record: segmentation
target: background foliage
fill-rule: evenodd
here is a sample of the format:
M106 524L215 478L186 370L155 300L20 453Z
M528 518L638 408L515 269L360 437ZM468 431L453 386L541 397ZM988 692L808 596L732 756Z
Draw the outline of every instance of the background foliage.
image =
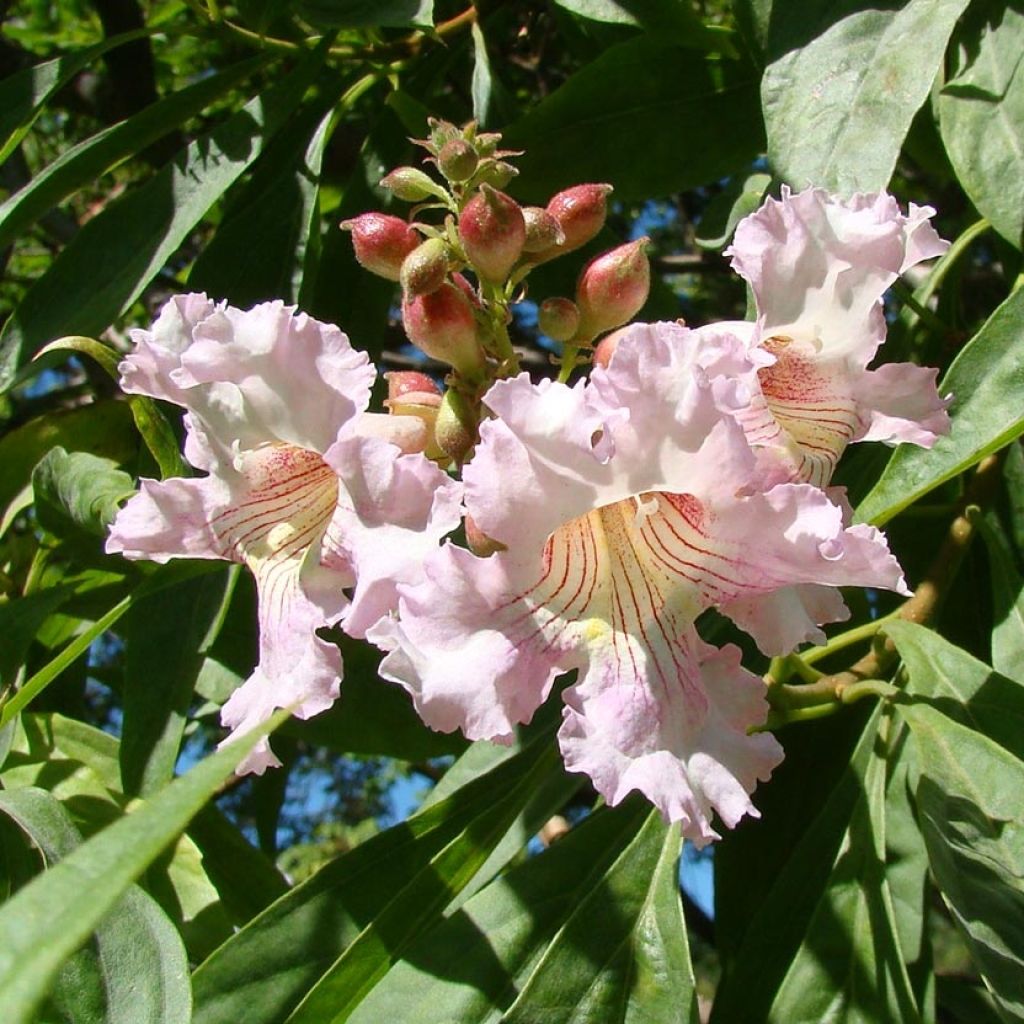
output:
M1024 8L1019 0L812 0L509 0L306 0L25 2L0 4L0 390L0 887L0 996L6 1021L253 1022L573 1022L1024 1021L1024 506L1024 277ZM218 708L255 662L254 592L238 570L210 564L135 565L102 553L104 529L138 477L182 474L175 420L149 400L117 395L116 354L172 293L199 289L240 306L279 296L342 328L383 367L410 365L389 284L358 269L338 221L389 204L378 179L414 157L428 115L479 122L525 152L511 193L533 203L582 180L613 183L616 207L593 251L644 232L653 236L656 279L643 319L684 317L693 324L743 316L745 301L721 254L737 221L783 182L841 191L890 189L904 202L932 203L951 249L926 275L901 281L889 298L886 358L941 366L955 427L934 449L853 450L839 469L861 520L883 524L917 594L912 616L881 595L849 595L855 616L842 635L804 658L820 670L884 680L825 718L780 729L787 760L755 797L761 811L716 845L713 916L678 895L679 839L637 798L608 811L556 762L551 715L540 715L510 750L426 731L399 690L378 680L373 652L346 639L343 699L313 721L276 723L284 769L240 784L229 775L243 750L215 752ZM514 337L534 373L548 373L547 350L524 303ZM581 823L543 853L526 856L526 841L557 813ZM531 300L571 290L561 261L531 275ZM392 824L397 791L437 782L416 814Z

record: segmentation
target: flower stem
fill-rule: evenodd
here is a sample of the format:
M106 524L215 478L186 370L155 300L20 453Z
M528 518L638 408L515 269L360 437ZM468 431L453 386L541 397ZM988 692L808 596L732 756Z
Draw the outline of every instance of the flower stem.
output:
M898 609L884 616L846 631L828 640L825 644L804 652L800 656L805 664L810 665L848 647L873 637L889 622L901 616Z

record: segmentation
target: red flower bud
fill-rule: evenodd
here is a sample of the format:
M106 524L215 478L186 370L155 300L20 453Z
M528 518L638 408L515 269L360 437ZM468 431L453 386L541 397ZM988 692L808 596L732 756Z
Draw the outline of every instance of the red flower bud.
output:
M611 360L619 343L630 328L626 327L621 327L602 338L595 347L593 353L593 362L595 366L607 367Z
M435 443L453 461L461 463L477 442L477 414L470 402L459 392L449 389L443 396L435 425Z
M470 199L460 215L458 229L468 259L482 279L491 283L502 283L522 252L526 236L526 226L522 211L516 202L508 196L487 185L482 185L480 191Z
M434 291L426 294L404 297L402 309L403 323L409 339L429 356L453 366L459 373L471 378L480 376L485 366L483 352L476 340L476 323L471 303L456 286L446 283Z
M400 279L403 292L409 295L425 294L436 290L444 282L448 267L448 247L441 238L430 238L423 242L407 256L401 266Z
M490 537L481 530L471 516L466 515L464 519L466 540L471 551L479 557L487 557L499 551L508 550L506 545Z
M557 221L564 235L564 242L555 248L538 254L537 261L547 260L579 248L595 237L604 225L607 214L607 198L613 190L609 184L583 184L565 190L555 195L547 205L547 212Z
M545 209L538 207L524 207L522 211L526 226L526 239L524 245L524 251L528 253L540 252L563 245L565 240L564 232L556 219Z
M575 340L586 342L604 332L628 322L646 302L650 285L650 267L644 250L650 239L643 238L637 241L620 246L596 257L584 268L577 285L576 302L581 314L581 321Z
M421 237L408 223L397 217L375 212L370 212L342 222L340 227L351 232L356 259L366 269L389 280L398 281L402 264L408 254L420 245Z
M388 387L388 397L384 404L391 408L395 403L426 404L440 404L441 390L432 378L418 371L392 371L384 374Z
M580 314L576 304L567 298L557 297L546 299L540 306L538 312L538 323L541 331L546 335L556 341L563 342L571 340L576 333L580 322Z

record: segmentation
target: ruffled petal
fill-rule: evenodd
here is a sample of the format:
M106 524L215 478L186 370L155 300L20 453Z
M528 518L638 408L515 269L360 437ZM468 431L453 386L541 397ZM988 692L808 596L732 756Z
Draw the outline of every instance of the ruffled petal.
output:
M839 590L828 586L813 584L798 584L767 593L746 595L720 605L719 610L753 638L761 650L774 656L786 654L805 642L822 643L827 639L820 625L845 621L851 616Z
M858 440L883 442L892 445L906 441L929 449L939 437L950 432L950 420L946 410L952 397L940 398L936 384L938 370L909 364L887 364L859 376L856 382L856 399L868 424Z
M337 505L326 532L328 544L343 555L356 574L356 586L343 625L348 634L361 638L376 621L398 608L397 584L413 584L422 579L424 560L437 549L442 538L457 527L461 519L462 486L420 454L402 455L392 444L372 437L354 436L341 440L324 455L342 482Z
M731 828L745 815L758 816L749 796L759 781L765 781L783 757L781 747L769 733L747 735L748 728L763 723L768 709L762 680L739 666L740 652L733 645L719 650L703 643L691 629L675 637L658 634L622 637L617 645L590 646L588 663L578 683L567 691L559 740L567 770L587 773L599 793L613 806L638 789L659 809L667 821L679 823L683 835L701 846L719 837L711 822L713 811ZM672 666L668 673L655 669L654 665Z

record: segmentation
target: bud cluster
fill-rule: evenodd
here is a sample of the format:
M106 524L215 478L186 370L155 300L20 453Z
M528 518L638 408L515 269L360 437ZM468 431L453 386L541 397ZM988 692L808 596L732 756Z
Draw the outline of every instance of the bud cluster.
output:
M525 279L535 267L590 243L604 226L611 185L583 183L556 194L545 207L522 206L503 190L518 173L509 160L520 154L499 148L500 134L478 132L474 122L462 127L431 118L429 137L417 141L443 182L417 167L394 168L380 183L397 199L414 204L408 220L371 211L341 223L351 233L356 259L366 270L401 284L403 325L408 338L427 355L451 367L443 394L431 385L419 387L417 401L404 401L394 381L387 405L393 414L420 416L431 434L427 452L439 460L461 462L473 449L482 412L480 398L494 380L518 372L518 362L508 334L511 303L525 294ZM579 277L574 299L558 297L545 300L540 307L540 330L563 345L562 380L569 376L581 348L588 351L599 336L628 322L646 302L650 278L643 240L610 250L590 261Z

